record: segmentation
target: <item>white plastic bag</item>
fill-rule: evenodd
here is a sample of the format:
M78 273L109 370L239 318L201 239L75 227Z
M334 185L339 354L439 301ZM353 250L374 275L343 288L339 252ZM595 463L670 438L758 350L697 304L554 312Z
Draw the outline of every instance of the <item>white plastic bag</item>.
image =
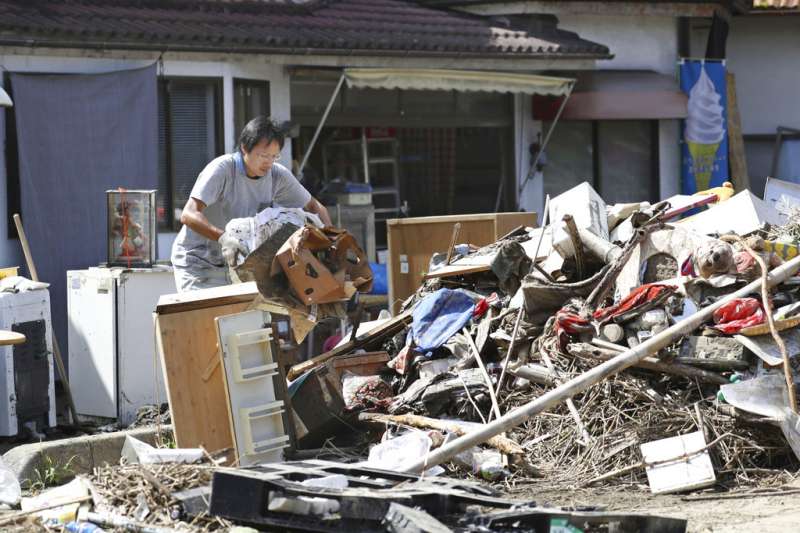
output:
M2 457L0 457L0 503L7 504L14 507L20 501L21 495L21 489L19 481L14 471L3 461Z
M129 464L148 464L171 463L192 463L200 461L203 456L203 451L199 448L172 449L168 448L156 448L127 434L122 450L121 457Z
M368 459L363 465L374 468L401 472L429 453L433 443L429 436L423 431L414 430L397 437L383 442L371 448ZM425 471L426 476L435 476L441 474L445 470L437 465Z

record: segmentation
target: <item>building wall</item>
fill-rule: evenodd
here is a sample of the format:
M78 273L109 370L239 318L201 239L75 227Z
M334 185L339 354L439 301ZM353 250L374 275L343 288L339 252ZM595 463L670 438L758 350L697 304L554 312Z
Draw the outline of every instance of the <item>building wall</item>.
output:
M800 17L759 15L757 16L735 17L731 21L727 44L727 67L736 77L737 96L744 135L765 134L774 134L778 125L800 128L800 107L797 103L800 89ZM692 57L703 57L710 23L706 21L698 21L692 24L691 37Z
M797 101L800 90L800 16L753 16L733 18L727 45L728 67L736 76L738 100L744 134L774 134L778 125L800 128L800 106Z
M606 45L615 57L610 60L597 61L594 67L598 70L612 69L619 70L649 70L668 75L676 76L678 53L678 22L675 16L583 15L558 14L559 27L577 33L583 38ZM659 122L659 177L661 198L680 193L680 177L679 120L665 120ZM533 178L520 196L520 204L527 209L541 212L544 204L542 179L540 174ZM518 129L517 145L522 147L522 154L518 154L517 161L527 160L528 145L542 126L523 114L517 113L524 123ZM523 180L529 168L524 164L524 170L518 176ZM521 109L523 103L517 103L517 110Z
M233 96L233 78L244 78L270 81L270 107L273 117L284 120L290 119L290 95L288 71L281 65L267 62L251 56L244 60L210 57L193 60L184 57L174 59L165 53L163 60L165 76L213 77L223 79L223 139L226 152L234 148L238 134L234 129ZM0 48L0 64L6 71L21 72L78 74L101 73L142 67L153 63L158 56L144 57L140 53L132 57L92 57L90 53L82 55L25 55L5 52ZM18 241L8 239L8 216L5 198L6 179L5 149L0 154L0 266L23 265L24 261ZM176 233L159 233L158 259L169 260L171 247ZM283 155L284 160L291 160L291 141L284 146ZM5 145L4 123L0 122L0 144ZM0 121L4 120L4 112L0 110Z
M600 43L609 47L610 51L615 57L610 60L598 61L597 69L637 69L652 70L665 74L675 75L678 45L677 18L669 16L580 15L558 15L560 27L566 30L577 32L582 38Z

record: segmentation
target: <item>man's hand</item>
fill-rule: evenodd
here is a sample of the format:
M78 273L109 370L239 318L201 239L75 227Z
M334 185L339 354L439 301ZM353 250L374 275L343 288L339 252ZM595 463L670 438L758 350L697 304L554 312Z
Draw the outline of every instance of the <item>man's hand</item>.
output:
M324 205L314 198L312 197L310 201L304 206L304 210L318 215L325 227L329 227L333 226L332 221L328 212Z
M233 267L238 263L236 263L239 252L244 256L247 255L247 250L241 242L236 238L230 235L225 231L219 238L217 242L220 244L222 250L222 254L228 266Z

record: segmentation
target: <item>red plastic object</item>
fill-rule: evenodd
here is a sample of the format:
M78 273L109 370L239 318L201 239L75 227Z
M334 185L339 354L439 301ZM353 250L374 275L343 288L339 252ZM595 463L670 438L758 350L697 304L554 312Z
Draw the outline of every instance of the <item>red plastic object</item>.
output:
M761 324L765 322L765 315L760 302L754 298L737 298L726 304L714 312L713 317L715 324L714 329L726 334L736 334L744 328Z

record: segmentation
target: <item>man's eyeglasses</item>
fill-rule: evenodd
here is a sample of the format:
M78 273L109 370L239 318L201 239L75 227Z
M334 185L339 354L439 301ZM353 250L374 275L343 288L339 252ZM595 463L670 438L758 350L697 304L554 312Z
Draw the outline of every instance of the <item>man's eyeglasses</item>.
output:
M276 162L280 160L281 156L280 152L279 154L272 155L268 154L257 154L257 157L262 160Z

